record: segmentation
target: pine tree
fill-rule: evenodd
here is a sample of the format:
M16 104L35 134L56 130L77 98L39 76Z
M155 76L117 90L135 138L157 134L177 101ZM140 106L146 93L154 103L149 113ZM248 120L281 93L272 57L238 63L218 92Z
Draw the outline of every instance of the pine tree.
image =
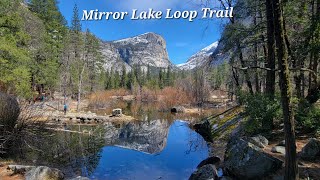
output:
M21 11L20 1L14 0L12 1L1 1L0 4L0 56L0 72L1 76L0 81L0 86L8 93L14 93L19 96L24 97L31 97L30 84L31 75L30 70L29 64L31 63L31 59L30 55L28 51L28 42L29 36L24 28L24 21L21 15L19 14Z
M295 127L293 111L292 106L292 102L291 85L289 77L290 77L289 68L288 55L287 48L285 40L285 33L283 23L284 19L283 19L282 5L280 0L274 0L273 5L274 23L276 31L275 32L275 37L277 49L278 65L280 70L279 73L279 83L281 94L282 109L283 111L284 126L286 150L285 167L285 173L284 180L295 180L299 179L296 152Z
M86 59L80 56L83 51L83 39L81 32L82 28L79 16L79 11L76 3L73 10L73 13L71 27L71 43L73 47L74 58L73 65L73 71L74 76L72 76L76 79L77 85L75 89L77 89L77 111L81 110L80 109L81 98L83 82L83 77L87 63Z
M127 84L127 80L128 82L127 78L127 74L125 65L122 66L121 78L120 87L125 88L126 88Z

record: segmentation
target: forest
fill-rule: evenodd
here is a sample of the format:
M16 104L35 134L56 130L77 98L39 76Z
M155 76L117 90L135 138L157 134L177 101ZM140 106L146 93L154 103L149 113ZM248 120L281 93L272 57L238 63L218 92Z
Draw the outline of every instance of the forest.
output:
M98 101L104 93L108 97L111 91L113 96L122 90L127 94L133 95L139 100L151 101L158 98L157 93L171 98L170 106L184 104L199 108L205 107L209 102L211 92L217 90L228 93L228 99L244 108L246 119L243 123L245 132L248 136L261 133L269 135L283 124L283 135L285 139L285 164L284 179L288 180L299 179L298 159L296 143L296 136L302 134L311 137L319 137L320 133L320 65L320 0L218 0L220 6L225 9L233 9L234 15L227 18L228 22L224 24L221 38L218 43L223 45L219 53L228 54L228 59L219 64L215 64L215 59L211 56L203 65L191 70L181 70L174 66L163 68L148 66L144 68L138 64L133 66L129 72L125 66L117 69L104 67L105 62L100 50L100 40L87 29L83 29L81 22L77 5L74 6L72 21L69 25L59 10L57 0L0 0L0 89L1 93L13 95L21 102L28 102L40 100L43 94L52 99L55 92L61 92L65 99L69 97L77 101L76 111L80 111L81 100L90 99L94 102ZM5 131L14 131L15 124L4 127ZM6 122L2 115L0 123ZM182 93L184 97L176 95ZM149 98L152 94L156 98ZM205 1L209 5L211 1Z

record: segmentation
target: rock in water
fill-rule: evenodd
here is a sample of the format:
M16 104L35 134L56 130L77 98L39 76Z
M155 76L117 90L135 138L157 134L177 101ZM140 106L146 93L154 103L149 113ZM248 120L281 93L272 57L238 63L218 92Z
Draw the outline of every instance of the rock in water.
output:
M201 135L207 142L213 142L212 138L211 127L209 120L206 120L194 125L195 131Z
M70 179L68 180L91 180L89 178L85 177L78 176L78 177Z
M205 165L210 164L216 165L220 163L221 159L219 157L213 156L211 157L210 157L206 159L199 163L200 164L196 167L199 168Z
M61 171L57 169L51 168L44 166L39 166L27 172L25 175L26 180L62 180L64 179L64 175Z
M17 101L14 97L11 96L0 92L0 124L5 126L6 129L13 129L15 125L20 113L20 109L19 105Z
M301 157L306 160L311 160L317 157L318 156L320 156L320 141L318 139L312 138L303 148L301 152Z
M117 109L113 109L112 112L112 116L121 117L122 115L122 109L118 108Z
M171 110L172 113L184 113L185 112L185 108L182 106L175 106L177 107L172 107Z
M218 180L217 171L216 167L213 165L212 164L208 164L208 165L203 166L193 173L192 174L189 179L190 180Z
M235 138L230 141L229 142L226 149L224 161L225 162L225 166L230 174L240 179L255 179L263 177L278 170L282 165L283 162L278 159L271 156L263 152L261 148L258 147L251 143L247 142L242 139Z
M266 147L269 143L269 142L265 137L261 135L256 135L258 136L250 137L248 141L253 144L261 148L265 148L265 145Z

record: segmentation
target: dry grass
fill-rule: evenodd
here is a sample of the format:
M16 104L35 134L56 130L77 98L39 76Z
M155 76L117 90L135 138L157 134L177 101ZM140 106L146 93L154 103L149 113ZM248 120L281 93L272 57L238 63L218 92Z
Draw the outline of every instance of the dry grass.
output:
M166 109L174 106L190 104L194 102L194 99L192 95L181 88L177 87L167 87L161 90L157 89L149 89L145 87L140 88L136 91L134 91L132 95L137 101L146 102L159 102L161 108ZM131 95L128 90L122 89L118 89L116 90L100 91L89 95L89 106L97 108L105 108L109 106L117 99L126 99L123 97Z
M113 99L121 98L130 94L128 90L124 89L116 89L114 90L102 91L96 92L90 95L89 96L89 106L92 106L96 108L104 108L110 104L110 101L111 103Z
M160 91L161 96L160 101L160 103L165 107L171 107L179 105L183 105L192 103L194 101L193 97L189 96L188 93L179 88L169 87L167 87Z
M20 110L21 112L19 116L13 129L2 131L2 140L0 145L3 149L2 151L6 154L13 155L16 153L21 153L20 149L23 149L23 147L27 147L33 150L38 151L34 145L40 142L44 136L49 135L45 124L47 120L41 119L43 112L38 110L33 106L26 103L20 103Z

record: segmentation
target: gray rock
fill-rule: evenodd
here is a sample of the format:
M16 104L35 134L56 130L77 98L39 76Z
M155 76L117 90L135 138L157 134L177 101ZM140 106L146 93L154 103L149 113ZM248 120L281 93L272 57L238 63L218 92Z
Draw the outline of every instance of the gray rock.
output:
M171 112L176 113L184 113L185 112L185 108L182 106L175 106L177 107L172 107L171 110Z
M249 142L261 148L265 148L265 145L266 147L269 143L269 142L265 137L261 135L256 135L258 136L250 137L248 140Z
M276 153L285 154L285 147L283 146L276 146L272 148L271 151L271 152Z
M277 170L281 167L283 162L278 159L273 157L270 155L263 152L261 148L258 147L251 143L247 142L242 139L235 138L230 141L229 142L226 149L224 161L224 164L229 173L234 176L241 179L255 179L259 178L264 177Z
M14 128L16 124L16 122L19 116L20 112L20 108L18 103L15 97L0 92L0 125L4 125L4 127L8 130L10 130Z
M64 178L64 174L59 170L54 168L50 168L45 166L41 166L34 168L26 173L25 176L26 180L63 180Z
M315 158L320 155L320 140L313 138L303 147L303 148L300 155L303 159L307 160L311 160Z
M204 166L203 166L197 170L193 173L192 174L189 179L190 180L217 180L218 178L217 174L217 170L215 166L211 164L209 164Z
M78 177L70 179L68 180L91 180L89 178L85 177L78 176Z
M210 164L216 165L220 163L221 159L219 157L213 156L211 157L210 157L206 159L199 163L200 164L196 167L199 168L205 165Z
M206 121L203 121L194 125L194 127L195 131L201 135L207 142L213 142L211 130L211 126L209 120L204 120Z
M113 109L112 112L112 116L121 117L122 115L122 109L118 108L119 109Z

